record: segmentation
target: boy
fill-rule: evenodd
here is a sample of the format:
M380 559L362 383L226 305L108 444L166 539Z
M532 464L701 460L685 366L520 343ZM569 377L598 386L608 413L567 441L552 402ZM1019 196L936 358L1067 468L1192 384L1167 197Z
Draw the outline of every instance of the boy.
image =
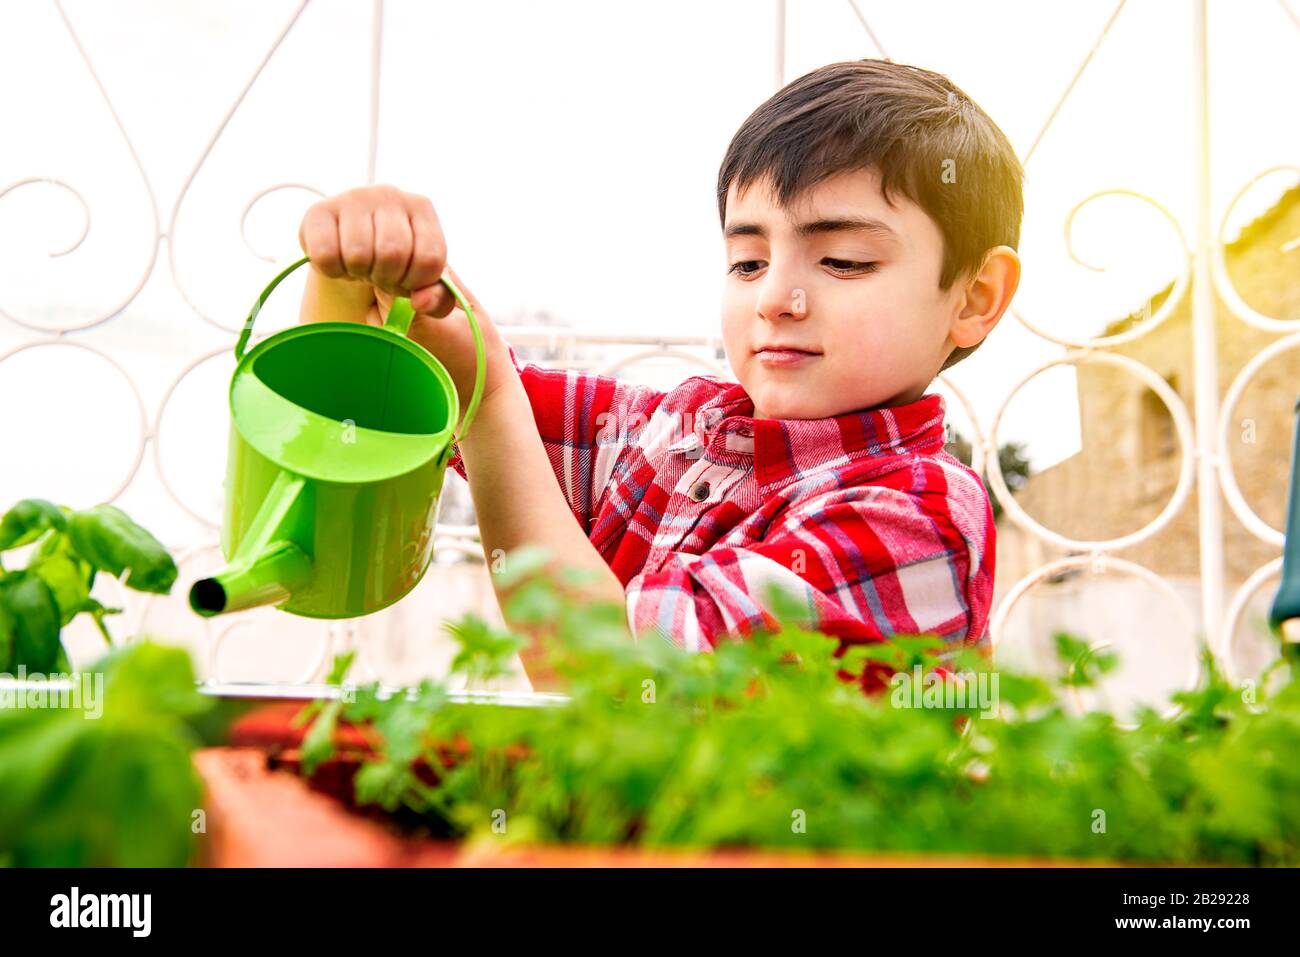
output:
M606 377L521 363L451 268L436 215L429 200L385 186L357 189L314 205L305 215L299 240L314 264L303 302L302 318L380 322L395 295L409 295L417 312L410 334L445 363L463 398L473 390L475 351L463 314L437 279L445 268L475 309L487 343L487 381L478 415L451 465L469 481L487 557L533 542L551 547L556 563L592 571L589 598L623 603L633 637L656 634L699 652L773 622L765 587L774 582L804 598L807 625L852 643L921 632L986 648L996 542L990 502L977 474L944 451L944 399L925 390L936 374L971 354L1000 320L1018 285L1022 170L1013 150L998 127L956 87L939 74L886 61L862 60L830 64L788 84L744 121L722 161L717 195L728 261L721 329L736 383L697 375L666 393Z

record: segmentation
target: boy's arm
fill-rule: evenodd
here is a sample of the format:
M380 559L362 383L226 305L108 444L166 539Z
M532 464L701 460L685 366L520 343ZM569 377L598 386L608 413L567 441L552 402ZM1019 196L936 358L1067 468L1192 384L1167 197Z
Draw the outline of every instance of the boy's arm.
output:
M629 447L638 429L646 424L664 397L664 392L606 375L562 368L551 368L519 359L508 343L505 349L526 394L536 432L545 451L549 468L555 477L575 519L585 534L589 533L600 502L620 455ZM464 478L469 477L459 448L449 466ZM471 434L479 427L471 424Z
M624 586L588 539L584 525L576 520L574 503L561 486L565 472L554 469L550 453L539 432L532 403L521 378L510 379L482 403L466 437L459 442L458 471L472 477L470 484L484 554L495 571L494 555L509 553L525 544L542 544L551 551L551 568L569 567L589 573L590 583L576 588L576 600L625 604ZM493 583L504 612L506 595L493 576ZM591 470L578 468L567 474L581 477Z
M994 540L991 508L972 494L957 509L965 514L953 516L946 493L916 494L915 490L870 486L843 489L798 503L762 541L751 546L716 548L699 555L675 553L657 569L641 571L626 589L629 626L636 638L652 633L692 650L707 651L726 636L743 637L758 629L775 625L776 616L766 591L773 585L794 596L804 609L793 623L838 637L843 645L877 641L896 635L929 634L986 649L988 614L992 597Z
M525 544L542 544L551 551L551 568L566 566L590 572L591 584L569 590L577 600L625 605L624 587L588 538L591 523L619 458L639 424L643 424L663 399L663 393L604 375L547 367L520 361L507 342L504 350L515 374L483 403L449 464L463 478L469 479L485 558L493 571L502 570L496 558ZM533 686L540 691L562 688L564 683L548 669L541 646L531 645L520 655ZM508 594L494 574L491 578L503 615L507 617Z

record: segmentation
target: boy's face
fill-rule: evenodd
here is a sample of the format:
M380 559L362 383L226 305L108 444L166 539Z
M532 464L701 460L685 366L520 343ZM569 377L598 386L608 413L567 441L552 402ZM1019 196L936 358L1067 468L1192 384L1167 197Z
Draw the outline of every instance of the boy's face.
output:
M961 281L944 293L938 288L944 246L938 225L917 205L899 195L891 207L883 196L875 169L836 174L806 192L786 211L777 206L768 179L727 195L724 234L728 268L723 299L723 339L733 371L755 404L755 418L811 419L914 401L922 396L953 346L947 333L965 298ZM873 220L886 228L850 227L851 222ZM761 350L784 345L804 352L784 353Z

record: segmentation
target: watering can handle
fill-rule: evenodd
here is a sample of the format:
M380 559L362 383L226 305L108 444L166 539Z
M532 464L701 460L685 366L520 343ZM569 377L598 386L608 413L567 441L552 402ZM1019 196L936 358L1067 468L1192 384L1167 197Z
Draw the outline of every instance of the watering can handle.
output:
M464 438L481 400L486 378L486 356L483 338L472 307L449 277L444 274L440 280L451 292L460 308L465 312L474 337L476 352L476 377L471 399L462 417L458 431L449 445L449 449ZM235 348L236 360L242 359L256 318L266 300L279 283L296 269L309 261L309 257L304 256L280 272L261 293L254 305L242 329ZM407 336L414 311L408 298L400 297L394 299L383 327Z

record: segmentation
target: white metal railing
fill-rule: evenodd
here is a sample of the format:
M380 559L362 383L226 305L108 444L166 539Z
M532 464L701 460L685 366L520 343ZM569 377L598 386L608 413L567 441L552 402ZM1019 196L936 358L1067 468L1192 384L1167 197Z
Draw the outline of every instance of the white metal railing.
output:
M1182 463L1175 491L1159 515L1138 532L1108 541L1078 541L1056 533L1032 519L1009 492L996 453L988 457L989 480L1011 520L1039 539L1082 553L1031 571L1004 596L990 624L995 648L1014 607L1033 586L1068 568L1122 571L1142 579L1165 594L1197 644L1194 622L1181 598L1154 572L1109 553L1152 537L1183 509L1194 485L1198 493L1200 559L1201 633L1221 668L1233 675L1232 642L1246 605L1280 569L1281 557L1265 564L1237 589L1224 612L1224 525L1217 492L1221 489L1234 512L1255 537L1281 547L1283 532L1264 523L1246 503L1238 488L1228 450L1228 430L1233 410L1247 384L1269 359L1300 344L1300 335L1285 338L1262 350L1239 374L1221 404L1218 395L1218 367L1214 296L1217 292L1237 318L1264 331L1300 330L1300 323L1262 315L1246 304L1234 288L1224 261L1225 235L1230 217L1243 195L1263 177L1286 171L1300 174L1300 166L1275 167L1259 174L1239 190L1227 207L1216 234L1210 219L1208 44L1205 0L1197 0L1186 8L1192 16L1193 78L1189 95L1195 107L1195 242L1189 250L1178 221L1152 197L1128 190L1112 190L1090 196L1074 206L1066 222L1067 244L1074 215L1084 205L1104 195L1128 195L1148 203L1165 215L1182 245L1186 265L1155 315L1115 335L1076 340L1054 336L1034 326L1013 307L1013 315L1036 336L1069 347L1068 356L1040 365L1008 395L981 441L986 451L997 448L997 426L1011 399L1029 380L1055 365L1097 361L1125 369L1152 389L1166 405L1175 423L1182 449ZM1190 289L1193 342L1195 418L1160 375L1136 360L1100 350L1149 334L1174 312ZM1121 0L1033 144L1038 143L1126 4ZM1283 0L1277 1L1299 31L1300 21Z

